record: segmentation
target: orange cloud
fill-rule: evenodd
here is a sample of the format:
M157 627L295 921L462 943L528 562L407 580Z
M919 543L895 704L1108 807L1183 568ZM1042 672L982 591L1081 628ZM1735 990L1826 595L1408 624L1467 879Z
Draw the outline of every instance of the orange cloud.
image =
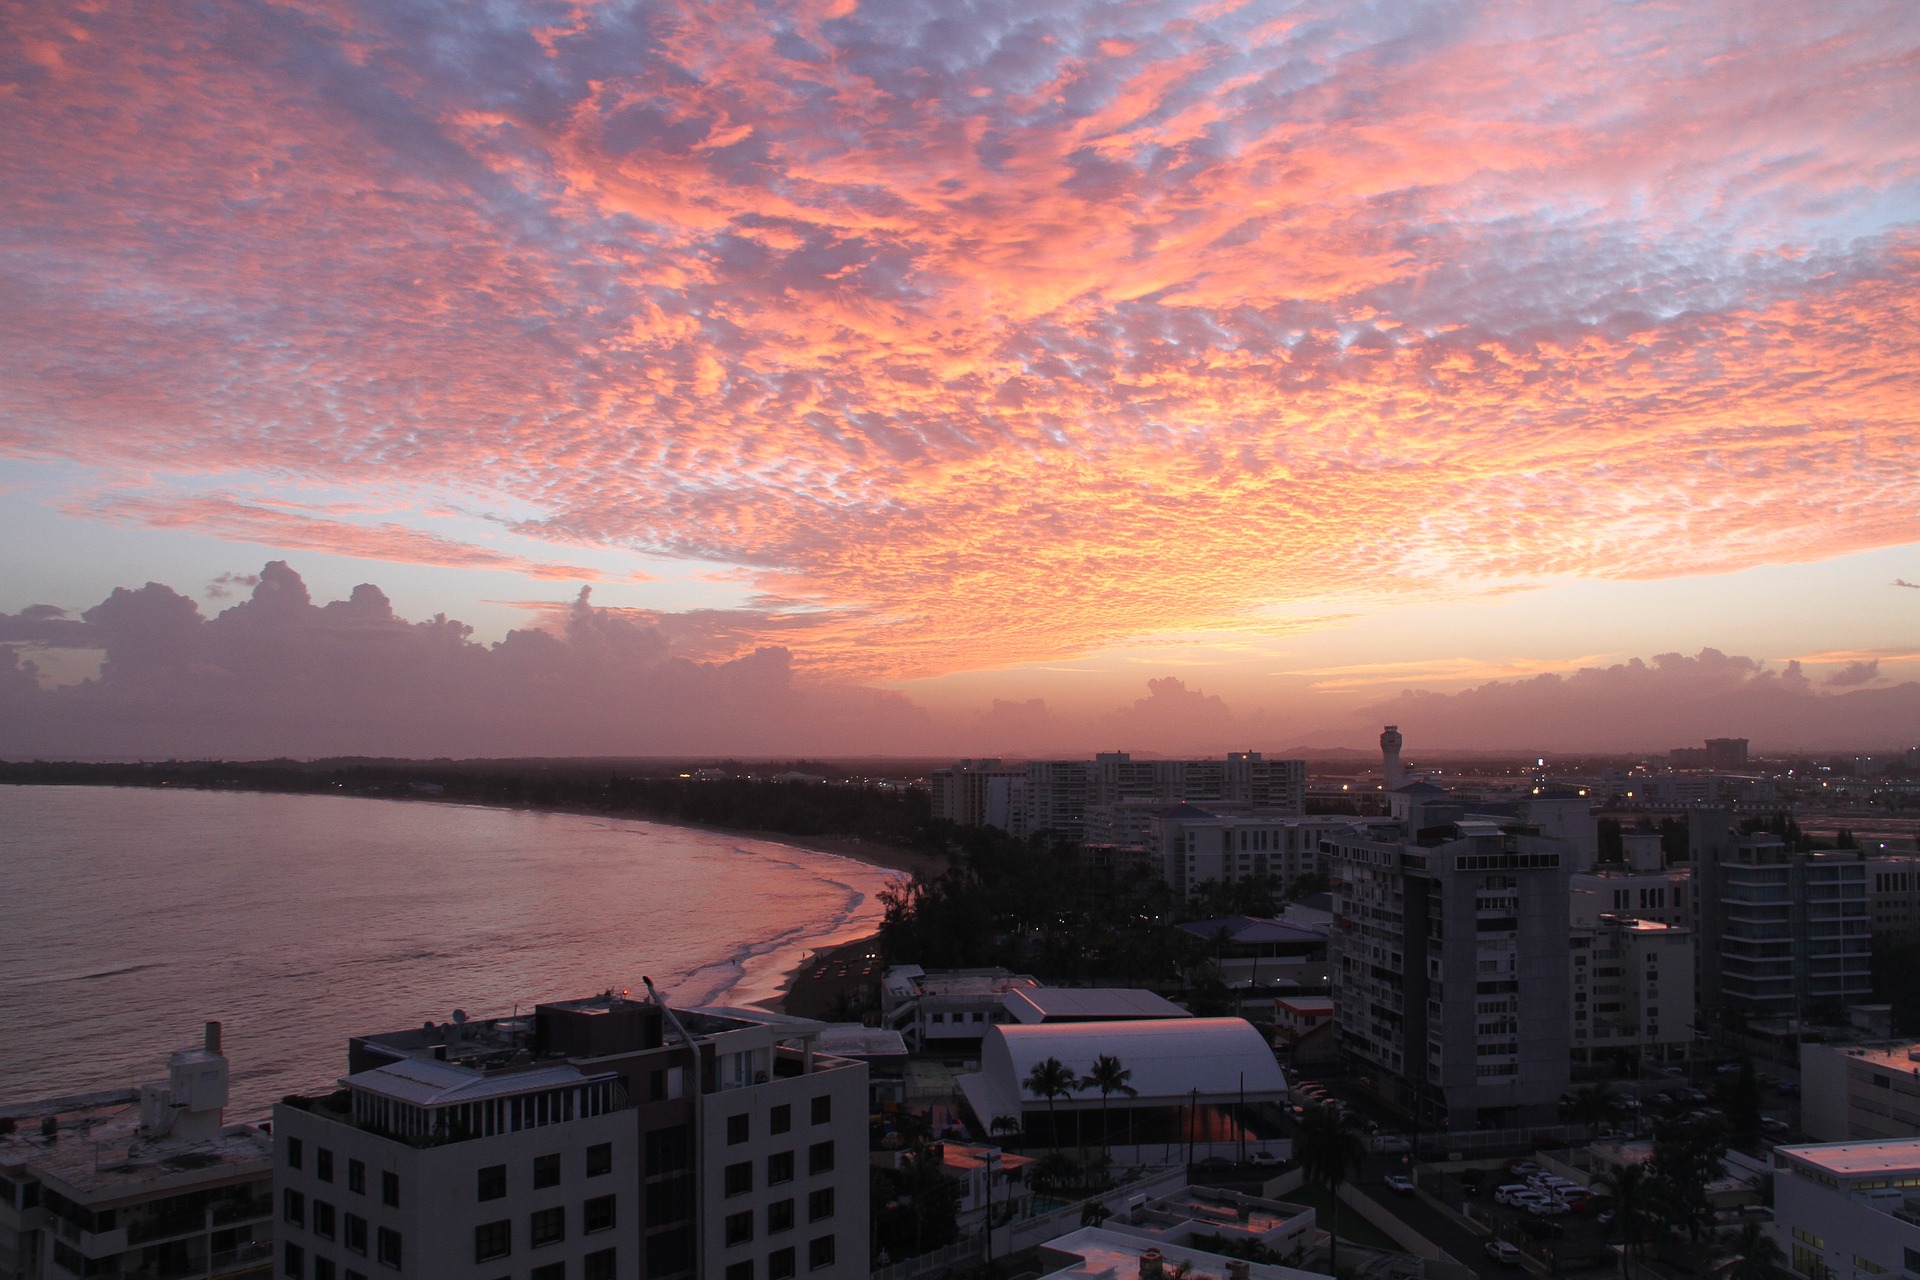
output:
M500 4L454 28L401 2L183 8L152 0L70 15L16 13L20 57L0 64L12 125L0 142L0 215L12 233L0 289L0 452L171 473L277 475L302 483L459 493L474 509L536 511L523 533L747 567L764 597L713 642L731 650L804 619L811 662L853 675L902 677L1055 658L1162 632L1258 631L1271 603L1486 590L1554 575L1661 578L1920 540L1920 354L1911 302L1920 283L1920 144L1904 126L1920 32L1911 4L1626 6L1605 3L1349 6L1275 23L1256 6L976 7ZM164 512L102 510L286 546L388 546L430 564L494 553L214 501Z
M281 548L316 551L348 557L458 568L506 570L537 578L598 582L599 572L572 565L540 562L453 540L392 522L364 525L317 517L279 506L252 505L218 493L180 498L133 494L107 494L69 510L75 514L156 528L191 529L218 537Z

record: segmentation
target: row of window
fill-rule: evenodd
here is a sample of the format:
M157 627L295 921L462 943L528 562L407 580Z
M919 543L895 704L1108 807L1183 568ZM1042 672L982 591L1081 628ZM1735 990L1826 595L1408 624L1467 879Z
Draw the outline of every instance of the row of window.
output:
M513 1223L510 1218L480 1225L475 1228L475 1260L480 1263L512 1254ZM532 1212L529 1219L529 1246L536 1248L563 1242L567 1233L566 1209L563 1205ZM615 1196L607 1195L583 1202L581 1216L583 1234L591 1234L612 1229L615 1225Z
M797 1250L793 1247L786 1247L767 1254L764 1280L790 1280L795 1276L797 1267ZM815 1271L834 1265L836 1255L834 1235L812 1238L807 1247L809 1271ZM724 1280L758 1280L755 1262L750 1259L727 1265L724 1272Z
M366 1219L351 1212L338 1212L333 1204L316 1198L311 1203L311 1214L306 1196L295 1189L283 1189L282 1212L285 1223L296 1226L307 1226L310 1221L312 1233L324 1239L340 1241L348 1250L364 1256L368 1253L369 1225ZM400 1233L381 1226L373 1233L378 1261L396 1268L400 1267L401 1239Z
M750 1242L754 1237L755 1224L753 1211L745 1210L728 1216L723 1220L725 1245L734 1246ZM766 1205L766 1231L769 1236L792 1229L795 1224L796 1201L785 1199ZM809 1222L818 1222L832 1218L835 1211L834 1189L830 1187L813 1191L808 1195Z
M330 1183L335 1181L335 1153L328 1148L316 1148L314 1154L314 1176L320 1181ZM357 1159L347 1159L346 1164L346 1185L349 1192L366 1195L367 1171L364 1162ZM381 1175L382 1204L397 1208L400 1203L400 1181L397 1172L383 1171ZM304 1144L301 1139L289 1137L286 1146L286 1165L297 1170L304 1168Z
M318 1253L309 1257L305 1249L296 1244L288 1243L283 1247L282 1274L289 1280L369 1280L365 1274L351 1269L343 1269L334 1260ZM587 1255L583 1260L578 1280L616 1280L616 1249L608 1248ZM569 1280L567 1263L563 1260L536 1266L530 1273L529 1280Z
M397 1271L403 1268L402 1240L399 1233L387 1228L379 1228L376 1237L376 1259L383 1266ZM285 1242L283 1248L283 1274L293 1280L307 1280L307 1251L301 1244ZM348 1234L345 1244L348 1249L362 1255L366 1253L365 1223L347 1214ZM316 1253L313 1257L312 1280L341 1280L340 1270L332 1259ZM344 1273L344 1280L367 1280L366 1275L348 1268ZM352 1226L356 1221L360 1224L357 1248Z
M505 1197L508 1193L508 1172L506 1164L483 1167L477 1171L477 1197L482 1202ZM532 1163L532 1187L537 1190L558 1186L562 1181L562 1157L558 1152L536 1156ZM588 1147L585 1160L585 1176L591 1178L611 1174L613 1165L612 1143L601 1143Z
M752 1161L742 1161L726 1166L723 1173L724 1194L729 1197L752 1192L754 1184ZM795 1151L775 1152L767 1157L767 1184L774 1185L792 1181L795 1175ZM812 1144L808 1149L810 1175L815 1175L832 1171L835 1166L835 1153L833 1140Z
M738 1145L749 1141L751 1128L749 1112L727 1116L727 1141L729 1145ZM792 1129L792 1105L783 1103L769 1108L769 1131L775 1135L787 1133ZM821 1095L813 1098L810 1105L811 1123L815 1125L829 1123L832 1118L832 1095Z

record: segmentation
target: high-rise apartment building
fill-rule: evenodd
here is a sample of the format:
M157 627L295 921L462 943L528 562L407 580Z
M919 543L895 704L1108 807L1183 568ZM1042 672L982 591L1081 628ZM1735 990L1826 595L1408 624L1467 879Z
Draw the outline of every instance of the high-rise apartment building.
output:
M290 1099L275 1109L275 1177L280 1204L283 1275L326 1280L382 1275L543 1280L847 1280L867 1274L866 1066L812 1051L821 1024L733 1010L670 1010L611 994L539 1005L532 1015L469 1021L351 1040L348 1073L335 1094Z
M1567 891L1571 853L1566 843L1484 821L1464 820L1453 826L1427 829L1411 841L1329 833L1323 842L1335 886L1335 917L1329 956L1338 1041L1344 1054L1366 1065L1384 1089L1429 1122L1455 1129L1494 1128L1552 1121L1569 1080L1571 1010Z
M1287 882L1327 870L1321 844L1327 835L1365 830L1374 820L1341 816L1302 817L1207 807L1189 803L1159 810L1148 820L1148 849L1164 880L1182 900L1191 900L1207 882L1227 883L1271 877Z
M1697 1001L1702 1019L1713 1023L1841 1017L1846 1005L1871 999L1869 865L1854 855L1790 853L1777 835L1737 833L1730 810L1697 808L1690 813L1690 838L1695 868L1694 896L1698 963Z
M1630 917L1602 915L1590 926L1575 925L1571 930L1572 1053L1575 1063L1624 1063L1685 1061L1694 1035L1694 940L1691 928Z

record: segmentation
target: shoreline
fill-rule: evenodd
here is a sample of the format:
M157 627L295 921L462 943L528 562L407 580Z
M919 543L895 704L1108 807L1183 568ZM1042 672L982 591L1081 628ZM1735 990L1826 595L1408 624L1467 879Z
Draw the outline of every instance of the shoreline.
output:
M922 875L932 878L949 868L946 855L870 842L852 836L815 836L674 820L643 813L630 813L588 807L505 804L427 796L348 796L335 798L358 799L629 821L785 846L809 852L837 856L910 879ZM838 930L830 927L780 979L778 993L749 1002L745 1007L822 1020L838 1006L841 996L879 977L877 932L835 943L829 940ZM179 789L212 792L236 791L259 795L337 795L325 791L295 792L239 787L195 787ZM90 786L137 790L149 789L122 783L79 783L13 784L17 785Z

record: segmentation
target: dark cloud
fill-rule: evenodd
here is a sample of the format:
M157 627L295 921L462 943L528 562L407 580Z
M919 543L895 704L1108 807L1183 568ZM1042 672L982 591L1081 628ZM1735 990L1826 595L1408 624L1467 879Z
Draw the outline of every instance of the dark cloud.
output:
M1492 682L1451 695L1413 690L1360 711L1367 720L1399 724L1410 742L1426 750L1449 748L1487 749L1660 751L1717 736L1744 736L1769 749L1863 748L1904 741L1920 713L1920 683L1828 694L1819 692L1795 661L1777 669L1752 659L1707 648L1692 656L1671 653L1603 668L1585 668L1569 676L1545 674L1526 680ZM1877 674L1876 662L1856 662L1825 683L1839 687L1867 682Z
M1821 682L1826 686L1837 688L1852 688L1876 682L1880 679L1880 665L1878 659L1853 661Z
M316 605L295 570L279 561L265 565L248 598L208 618L191 599L159 583L116 591L74 621L42 606L0 619L0 640L103 650L99 677L50 691L37 688L32 665L0 643L0 753L9 756L147 756L643 754L673 751L766 753L905 749L925 737L926 715L897 695L798 679L787 649L764 646L722 663L680 657L664 629L594 607L585 589L552 629L518 629L493 646L475 643L468 626L441 616L415 623L398 617L379 587L359 585L348 598Z

